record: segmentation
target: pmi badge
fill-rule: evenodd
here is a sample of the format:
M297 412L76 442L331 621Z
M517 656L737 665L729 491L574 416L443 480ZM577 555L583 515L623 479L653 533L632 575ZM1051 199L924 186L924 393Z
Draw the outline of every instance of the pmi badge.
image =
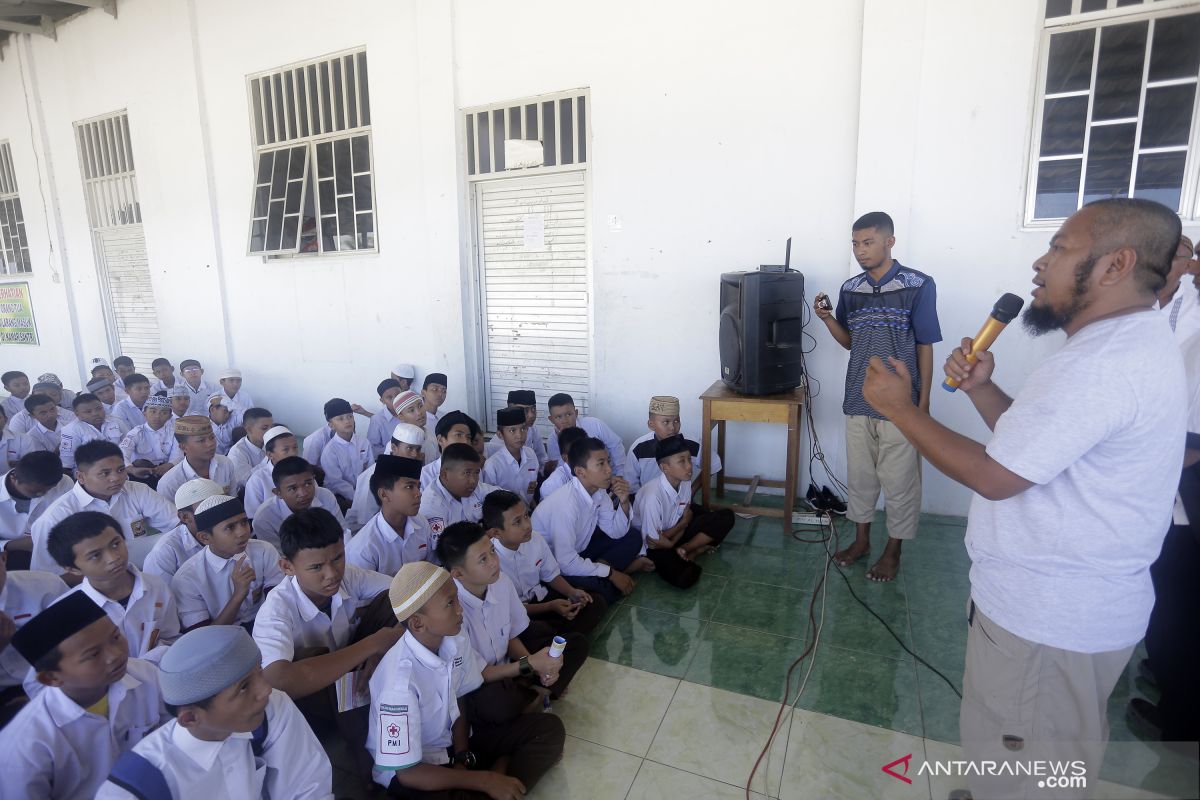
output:
M379 751L381 755L401 756L409 754L411 750L411 745L409 737L408 706L380 704L379 722L381 741Z

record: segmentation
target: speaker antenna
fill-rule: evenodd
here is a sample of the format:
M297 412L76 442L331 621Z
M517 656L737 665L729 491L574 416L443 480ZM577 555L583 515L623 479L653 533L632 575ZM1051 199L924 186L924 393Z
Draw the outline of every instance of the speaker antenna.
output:
M792 242L792 238L790 236L786 242L785 259L784 268L785 272L790 270L790 255Z

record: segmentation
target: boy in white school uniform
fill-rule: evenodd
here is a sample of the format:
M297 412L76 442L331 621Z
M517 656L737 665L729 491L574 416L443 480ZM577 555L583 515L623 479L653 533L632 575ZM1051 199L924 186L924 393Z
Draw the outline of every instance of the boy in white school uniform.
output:
M124 636L102 609L85 594L73 592L31 618L13 637L12 645L35 670L38 682L45 686L0 733L0 800L28 800L32 798L91 798L99 788L117 757L137 744L147 733L167 719L154 664L129 657Z
M502 441L503 446L487 458L480 479L495 486L518 494L527 504L531 504L537 487L539 471L537 458L532 448L526 446L527 425L525 408L512 407L497 410L497 433L495 438Z
M359 474L369 466L372 461L371 447L366 438L355 432L355 422L353 410L345 399L334 398L324 404L324 415L335 435L326 444L321 453L320 465L325 472L325 487L334 493L343 512L348 510L352 504L355 483Z
M377 461L361 473L356 480L354 497L352 505L346 516L347 525L352 532L358 532L380 508L378 501L370 487L371 478L376 468ZM424 464L424 431L415 425L401 422L394 427L389 442L388 455L416 460L419 463Z
M428 424L428 418L421 395L414 391L408 390L397 395L392 405L401 422L414 425L422 430L425 436L423 447L425 456L423 461L427 464L438 458L439 452L435 436L435 425Z
M302 712L317 729L334 722L355 752L365 745L366 727L365 710L354 712L353 697L341 692L336 684L368 662L377 662L399 639L404 631L397 626L386 596L391 577L346 564L342 528L329 512L318 508L301 511L286 520L280 532L282 558L279 564L287 576L267 597L255 620L254 637L262 654L263 674L271 685L298 701ZM363 673L349 676L350 695L355 693L354 683ZM359 691L366 692L365 681Z
M182 564L204 547L199 539L194 516L196 506L208 497L223 494L224 490L221 485L207 479L198 478L187 482L176 490L173 500L180 524L160 537L146 556L142 568L145 574L157 575L169 583Z
M107 514L84 510L60 522L49 532L48 549L61 568L82 582L71 592L81 592L102 608L125 636L131 657L157 662L165 650L180 634L180 625L174 598L167 584L161 577L143 573L129 561L127 548L118 523Z
M138 537L149 535L153 531L170 531L177 523L177 514L171 502L143 484L128 480L123 455L117 446L102 440L93 440L76 449L76 485L52 504L32 526L33 551L32 568L59 574L63 572L49 553L47 546L49 531L59 522L77 511L94 510L109 514L119 522L127 543ZM68 575L64 578L69 585L78 582Z
M64 426L61 433L59 453L64 468L73 470L75 466L74 452L77 447L95 439L103 439L119 445L125 433L118 421L106 417L102 402L94 395L86 392L76 395L73 401L73 411L76 416L76 420Z
M269 410L261 407L251 407L244 411L241 424L245 431L245 435L230 447L229 457L235 469L235 477L239 488L244 486L254 468L266 460L264 437L267 431L274 427L273 416Z
M549 496L533 511L533 527L546 535L562 572L572 585L601 594L610 604L633 591L634 583L630 575L652 568L652 562L639 555L642 548L642 536L629 525L631 508L627 482L616 476L608 460L608 451L602 440L590 437L573 445L566 458L574 473L572 481Z
M419 484L421 464L419 460L383 454L377 459L369 484L380 509L353 537L346 549L346 556L349 563L363 569L369 569L390 576L395 575L403 564L413 561L430 559L428 522L420 515L421 493Z
M222 486L225 494L235 494L238 488L234 466L230 459L216 453L216 440L208 416L188 415L176 421L174 437L184 457L170 470L159 479L156 490L165 497L172 498L180 486L189 481L198 478L210 479Z
M113 359L113 368L116 372L116 377L115 381L116 386L122 389L127 389L128 378L137 372L135 364L131 358L125 355L121 355Z
M171 413L167 397L151 396L144 402L145 422L131 429L119 443L130 477L153 487L183 456L175 437L173 427L168 426Z
M121 420L131 430L145 423L144 406L151 395L149 381L144 376L135 373L129 377L124 388L126 396L114 405L112 413Z
M643 535L647 556L654 563L657 574L670 584L679 588L689 588L699 580L702 569L695 561L696 557L719 546L734 526L735 518L731 509L706 510L703 506L692 503L693 443L677 434L655 441L655 451L661 474L642 487L634 503L631 525Z
M519 407L525 411L526 435L524 445L532 449L538 461L539 474L544 471L547 460L547 452L545 443L536 426L537 414L536 396L532 390L510 390L507 396L508 407ZM487 442L485 456L489 457L500 450L505 445L498 435Z
M230 367L218 373L218 379L222 392L231 402L233 406L233 417L235 427L244 424L244 413L255 406L253 399L248 392L243 389L243 377L240 370Z
M24 400L31 424L25 432L39 449L57 453L60 449L62 432L66 425L60 418L59 412L63 411L50 396L36 391Z
M331 513L344 528L345 521L335 496L326 488L318 486L313 465L299 457L291 456L281 460L272 468L272 478L274 485L271 496L254 512L254 531L257 538L279 546L279 531L283 521L295 512L313 507L323 508Z
M291 699L268 684L259 665L261 654L251 637L239 626L210 626L186 633L159 663L160 684L167 711L173 718L118 758L96 796L100 800L120 800L157 797L190 800L285 798L292 800L332 800L332 768L325 751Z
M74 391L65 388L61 379L54 373L44 373L38 377L37 382L40 384L50 384L57 388L58 395L55 399L60 408L68 411L72 410L72 404L76 394Z
M427 429L432 429L443 414L440 409L447 399L448 378L442 373L429 373L423 380L421 394L427 418L426 425Z
M507 798L523 797L561 757L566 734L560 719L550 714L523 714L502 725L483 725L467 720L472 693L481 685L483 664L463 628L463 616L455 585L446 571L424 561L406 564L393 580L388 594L395 614L406 630L399 643L386 654L370 680L372 698L368 747L374 761L373 778L393 796L414 797L426 792L453 794L455 790Z
M380 455L386 450L391 436L391 432L400 421L394 411L392 404L395 398L402 391L400 383L394 379L390 378L378 383L377 392L382 407L372 415L368 428L367 438L372 448L373 457Z
M200 362L194 359L184 359L179 366L183 379L183 385L188 389L191 400L188 413L197 414L203 414L207 407L209 396L222 390L220 387L204 380L204 370Z
M421 486L422 490L428 490L439 477L441 466L440 453L451 444L458 443L473 445L475 436L481 433L481 428L475 420L460 410L446 412L437 422L433 429L439 453L439 457L432 461L427 461L422 471Z
M284 459L299 455L300 442L286 426L276 425L268 429L262 436L263 448L266 458L252 469L246 482L243 498L248 517L253 520L253 514L261 504L272 496L274 487L272 472L274 466Z
M528 505L513 492L495 491L484 500L482 525L494 541L501 568L513 583L530 619L548 624L558 635L581 634L586 636L601 622L609 606L603 596L572 586L562 574L549 545L541 534L533 530Z
M216 495L203 500L196 508L195 522L199 537L205 546L181 566L172 579L171 588L175 596L182 628L186 631L208 624L220 625L239 624L251 630L256 615L267 593L282 580L278 551L269 543L251 538L251 528L240 500L235 497Z
M9 571L7 565L9 553L0 547L0 729L12 718L25 698L22 683L28 674L30 665L11 644L12 635L31 619L69 590L61 579L48 573L24 569Z
M112 384L116 401L119 401L127 396L124 386L124 382L117 376L109 365L106 359L99 357L91 359L89 363L89 373L93 380L98 379L103 379L108 381Z
M390 377L399 383L401 392L410 390L413 382L416 376L415 366L408 363L400 363L392 368Z
M655 454L655 446L658 441L680 434L680 402L676 396L654 396L650 399L647 424L649 431L635 440L628 449L624 475L634 495L643 486L652 482L660 473ZM702 444L696 439L687 439L687 443L692 456L694 472L699 469ZM711 455L711 470L713 474L721 470L722 465L718 454L714 451Z
M0 470L7 470L21 458L28 453L42 450L41 446L34 441L27 433L15 433L7 428L7 417L0 408Z
M171 421L167 423L173 427L176 420L189 415L189 411L191 404L190 391L180 383L174 387L161 391L168 399L172 413Z
M30 434L34 432L39 422L39 417L35 417L30 406L30 401L35 401L41 407L47 399L54 405L53 414L43 408L40 418L44 425L51 430L56 430L74 420L74 413L59 406L61 391L55 384L39 382L34 384L30 393L22 400L20 410L8 419L7 426L12 434ZM46 446L39 438L39 445Z
M209 398L208 416L213 425L213 429L217 442L217 452L222 455L228 456L233 443L233 435L234 427L232 413L232 405L227 397L223 394L215 394Z
M115 421L120 427L123 434L128 433L129 427L125 421L114 414L114 407L118 400L115 394L115 388L110 380L103 378L92 378L85 386L86 392L94 395L100 400L104 408L106 421Z
M460 521L479 522L482 516L483 499L497 488L480 480L482 459L470 444L456 443L448 445L442 455L438 480L422 493L420 513L429 522L430 548L436 553L437 539L446 527Z
M2 402L3 407L6 417L10 419L24 410L23 400L30 395L31 384L27 374L18 370L5 371L0 377L0 381L9 395Z
M608 450L610 463L614 474L619 477L624 475L625 450L620 438L607 424L595 417L579 415L572 397L565 393L558 393L549 398L548 403L549 418L557 432L573 426L583 428L591 437L600 439ZM552 436L549 441L547 456L549 462L556 462L565 458L565 454L561 454L558 448L556 439Z
M151 393L155 394L161 391L168 391L180 384L175 374L174 367L166 357L159 357L152 360L151 371L155 378L151 383Z
M71 490L75 482L63 475L62 466L57 454L44 451L34 451L21 458L0 478L0 543L10 554L9 569L29 569L33 545L31 534L32 526L57 499Z
M538 499L539 503L572 480L574 476L569 463L563 458L556 462L554 468L540 485L538 489ZM554 433L558 444L560 453L569 453L572 446L577 442L589 438L588 433L581 428L573 426Z

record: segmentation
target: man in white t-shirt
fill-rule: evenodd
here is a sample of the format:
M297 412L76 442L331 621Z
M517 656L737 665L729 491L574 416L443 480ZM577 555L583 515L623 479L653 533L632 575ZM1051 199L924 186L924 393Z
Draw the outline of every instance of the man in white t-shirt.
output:
M1175 487L1162 476L1178 474L1184 458L1185 372L1172 333L1154 306L1180 235L1179 218L1164 206L1144 199L1113 199L1094 202L1070 217L1052 237L1048 252L1033 264L1033 301L1022 320L1033 335L1061 329L1068 337L1064 346L1034 369L1014 399L990 381L995 360L986 352L969 364L970 339L946 359L945 374L956 379L994 435L986 447L946 428L913 405L904 363L873 358L864 383L864 397L897 426L934 467L975 491L965 539L972 566L960 735L967 761L1029 762L1039 759L1083 762L1087 786L1067 790L1037 787L1037 779L1014 769L966 777L974 798L1093 797L1108 736L1106 702L1144 631L1155 599L1148 567L1157 557L1171 519Z

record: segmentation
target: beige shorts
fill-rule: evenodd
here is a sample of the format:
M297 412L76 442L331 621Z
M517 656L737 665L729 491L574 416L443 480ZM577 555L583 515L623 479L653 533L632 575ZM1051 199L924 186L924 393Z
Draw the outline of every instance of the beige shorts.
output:
M921 464L919 454L894 424L867 416L855 415L846 417L848 476L848 520L866 524L872 521L881 490L884 494L889 537L899 539L912 539L916 536L921 504Z

